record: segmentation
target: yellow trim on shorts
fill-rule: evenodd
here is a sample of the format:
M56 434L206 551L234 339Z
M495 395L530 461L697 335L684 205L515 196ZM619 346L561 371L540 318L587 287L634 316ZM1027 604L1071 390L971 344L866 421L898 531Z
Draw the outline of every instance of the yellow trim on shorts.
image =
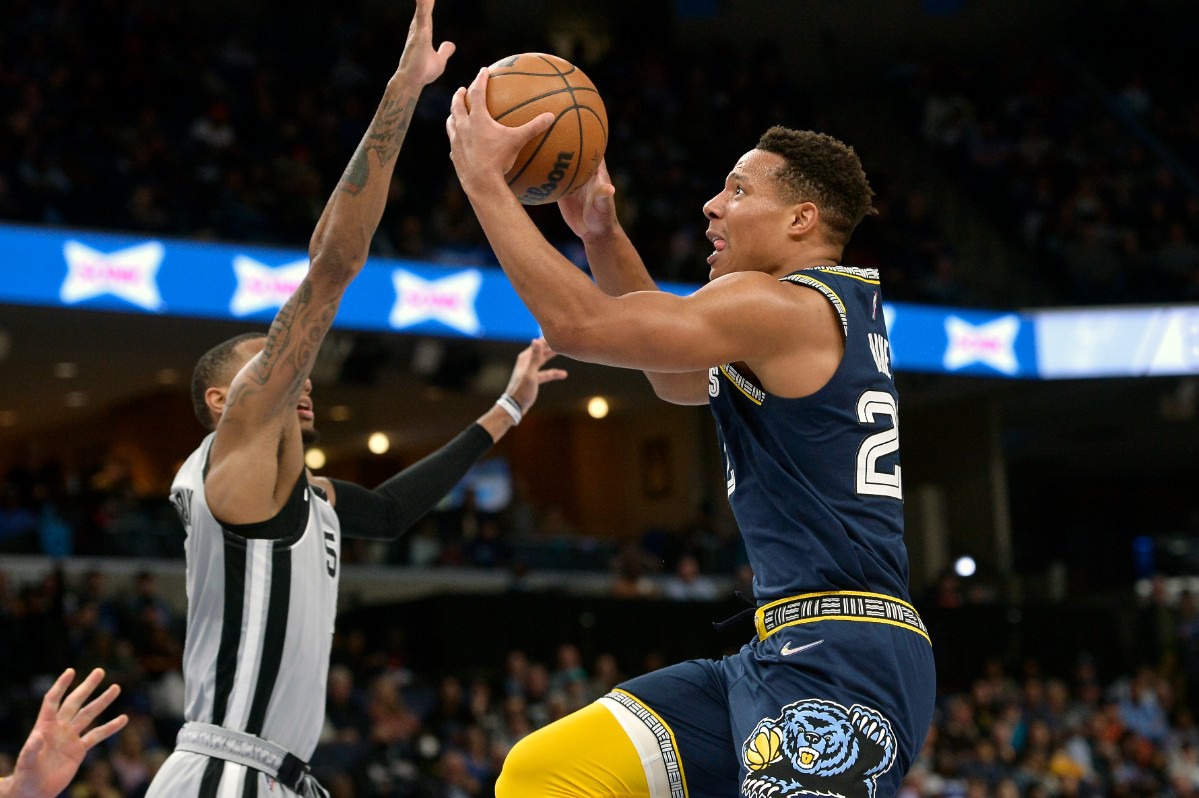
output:
M883 618L868 618L844 615L827 615L798 619L778 626L768 632L765 630L764 613L779 605L801 600L816 599L829 596L848 596L881 599L900 604L910 609L919 617L913 605L903 600L884 594L859 591L823 591L796 595L773 601L759 607L755 613L755 626L760 640L764 640L781 630L793 626L826 620L836 620L884 624L908 630L920 635L931 644L931 639L927 633L907 624Z
M643 708L659 722L669 735L670 745L674 752L679 772L684 798L689 798L689 793L682 755L680 751L672 728L649 705L633 694L620 688L614 688L609 692L623 694Z

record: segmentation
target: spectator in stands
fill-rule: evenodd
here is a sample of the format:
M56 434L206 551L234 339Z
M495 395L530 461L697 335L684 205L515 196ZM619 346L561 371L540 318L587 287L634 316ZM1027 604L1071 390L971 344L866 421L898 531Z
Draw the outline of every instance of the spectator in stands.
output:
M646 555L637 545L629 544L622 548L614 559L613 566L615 572L611 593L615 598L652 598L657 596L659 591L657 586L647 575Z
M688 600L711 601L719 598L718 588L712 580L700 572L700 563L695 555L687 553L679 557L674 574L664 582L662 593L665 598L682 601Z
M369 733L371 720L365 704L364 697L355 684L353 671L343 665L332 665L329 671L326 705L326 715L325 730L322 736L322 743L339 743L353 745L365 740Z

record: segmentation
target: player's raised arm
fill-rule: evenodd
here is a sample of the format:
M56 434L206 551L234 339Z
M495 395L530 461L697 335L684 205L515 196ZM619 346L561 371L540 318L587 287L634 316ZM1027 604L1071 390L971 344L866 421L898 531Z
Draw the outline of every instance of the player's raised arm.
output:
M538 117L521 127L509 128L490 117L485 101L488 72L484 68L468 89L459 89L452 100L447 129L451 143L451 156L461 183L497 257L515 290L539 323L550 346L562 354L583 361L656 372L697 372L731 360L769 356L795 335L761 334L763 327L778 322L785 329L797 321L789 302L767 275L728 275L735 280L714 281L687 298L660 291L637 291L616 297L608 296L545 239L506 184L504 172L525 142L544 130L552 118Z
M581 189L557 201L565 222L584 244L589 266L595 282L608 296L619 296L638 291L654 291L659 290L643 260L620 224L615 205L616 189L610 177L605 163L601 162L596 172ZM648 371L644 372L659 397L674 404L693 405L707 404L708 399L708 375L706 369L689 372L675 373Z
M303 466L303 448L299 429L304 413L312 412L305 399L310 386L307 379L348 284L361 272L384 208L397 157L423 87L441 75L455 46L447 41L434 50L432 42L432 12L435 0L418 0L398 68L388 82L379 107L317 223L309 245L310 268L308 274L274 319L266 338L258 350L223 393L215 387L211 403L219 418L206 481L208 501L215 515L230 523L251 523L273 516L285 499Z

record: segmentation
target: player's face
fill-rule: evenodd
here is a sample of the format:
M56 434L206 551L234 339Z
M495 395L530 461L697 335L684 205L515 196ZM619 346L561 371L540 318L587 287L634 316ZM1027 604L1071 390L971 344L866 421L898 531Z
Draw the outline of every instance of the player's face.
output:
M296 411L300 427L303 443L312 444L316 442L319 436L315 426L315 417L313 401L311 397L312 383L310 378L306 378L303 385L297 402ZM242 367L265 348L266 337L246 341L239 346L240 350L244 357Z
M779 196L775 172L784 165L784 159L779 155L755 149L745 154L729 174L721 191L704 205L703 210L709 221L707 236L714 246L707 259L710 269L709 280L737 271L774 271L787 265L784 260L789 251L786 245L789 240L787 235L791 220L792 207Z

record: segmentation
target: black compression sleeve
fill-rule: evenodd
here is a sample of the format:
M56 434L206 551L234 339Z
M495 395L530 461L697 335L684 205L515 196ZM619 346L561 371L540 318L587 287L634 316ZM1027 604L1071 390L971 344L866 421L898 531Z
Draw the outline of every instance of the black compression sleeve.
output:
M336 509L345 537L393 539L401 535L427 513L459 482L469 469L494 444L490 434L476 422L439 449L393 476L372 491L355 484L332 479L336 493Z

